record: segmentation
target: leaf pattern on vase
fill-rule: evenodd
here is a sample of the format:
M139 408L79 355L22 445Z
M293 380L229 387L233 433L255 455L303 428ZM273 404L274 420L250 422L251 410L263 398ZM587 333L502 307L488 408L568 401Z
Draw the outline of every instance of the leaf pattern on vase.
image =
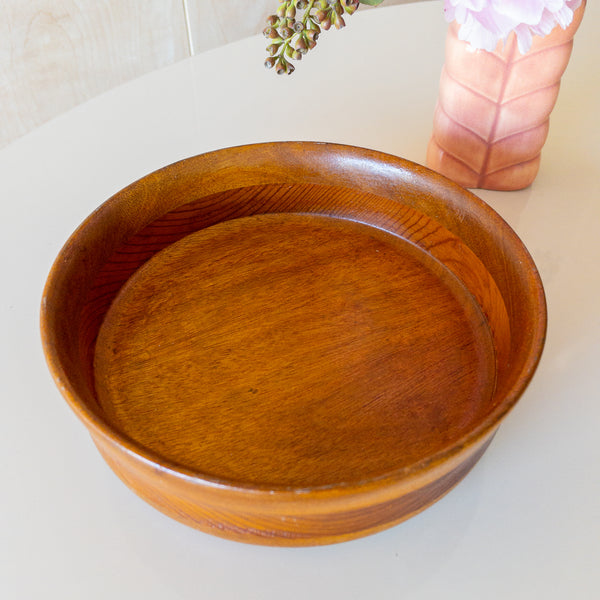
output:
M494 52L472 51L465 42L458 39L458 24L454 21L449 27L446 43L446 61L441 75L439 96L434 115L433 133L427 151L427 165L466 187L505 190L521 189L531 184L538 172L542 148L548 134L550 114L557 99L562 75L568 63L572 48L574 35L582 19L585 3L581 4L567 30L557 27L546 37L534 37L530 51L523 55L519 52L516 36L512 33L505 44L500 43Z

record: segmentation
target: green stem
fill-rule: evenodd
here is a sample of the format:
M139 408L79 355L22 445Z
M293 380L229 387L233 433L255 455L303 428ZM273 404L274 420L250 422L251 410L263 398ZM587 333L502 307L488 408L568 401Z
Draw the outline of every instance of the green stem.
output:
M304 12L302 22L305 27L306 27L306 23L309 17L314 5L316 0L310 0L308 5Z

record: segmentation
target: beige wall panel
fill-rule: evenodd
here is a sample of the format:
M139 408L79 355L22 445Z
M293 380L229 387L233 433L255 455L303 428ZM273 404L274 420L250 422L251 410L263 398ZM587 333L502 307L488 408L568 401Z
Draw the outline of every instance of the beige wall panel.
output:
M264 28L263 21L277 8L278 0L186 0L189 19L192 44L192 51L196 53L258 33Z
M189 55L183 0L0 0L0 147L69 108L108 89L156 68L169 64Z
M275 12L279 4L278 0L186 0L189 17L193 52L196 53L226 43L259 33L264 29L266 16ZM383 6L405 3L418 0L385 0ZM362 6L359 10L364 10L370 7Z

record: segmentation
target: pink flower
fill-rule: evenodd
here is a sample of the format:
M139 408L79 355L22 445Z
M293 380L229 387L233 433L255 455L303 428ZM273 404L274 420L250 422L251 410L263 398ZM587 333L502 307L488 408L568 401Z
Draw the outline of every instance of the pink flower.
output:
M500 40L505 41L511 32L515 32L521 54L525 54L531 46L533 35L545 36L558 24L564 29L572 22L573 12L581 5L581 0L444 0L444 11L446 19L450 22L456 20L460 25L459 38L469 43L473 49L494 50Z

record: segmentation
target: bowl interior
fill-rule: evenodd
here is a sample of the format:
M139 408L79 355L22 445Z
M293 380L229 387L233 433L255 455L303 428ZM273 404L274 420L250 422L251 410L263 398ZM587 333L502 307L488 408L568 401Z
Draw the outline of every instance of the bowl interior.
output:
M541 284L529 255L513 232L491 210L467 192L412 164L366 151L337 146L276 144L227 150L177 163L144 179L116 195L83 224L62 251L46 286L42 324L48 361L68 400L90 428L98 428L129 448L160 462L214 480L266 487L320 487L377 478L447 453L468 439L491 429L512 405L533 373L542 346L545 316Z
M216 478L251 484L311 487L378 477L419 460L425 454L441 450L460 437L491 405L496 369L492 334L475 300L457 278L421 248L383 230L345 219L293 213L273 213L226 221L190 235L153 257L129 279L106 314L96 344L94 371L98 401L111 424L147 448L171 460Z

